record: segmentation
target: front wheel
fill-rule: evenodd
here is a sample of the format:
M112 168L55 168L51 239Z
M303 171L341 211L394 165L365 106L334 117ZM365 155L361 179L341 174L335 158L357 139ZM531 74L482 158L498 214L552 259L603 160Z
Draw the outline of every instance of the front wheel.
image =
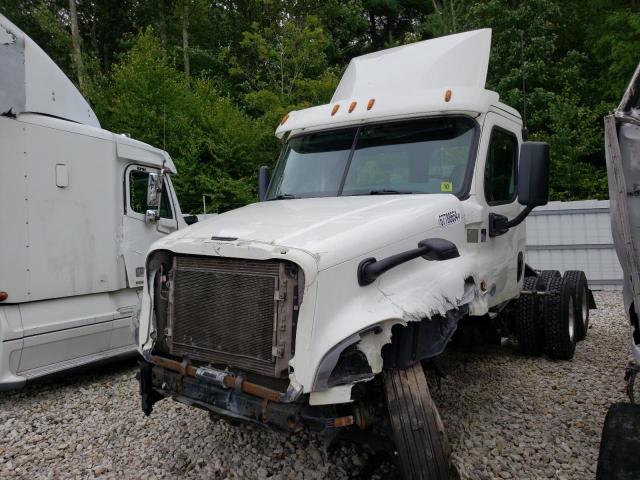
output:
M455 468L451 465L450 448L445 430L436 407L430 395L424 372L419 361L414 366L400 370L388 370L384 372L384 381L385 393L394 440L400 458L403 478L422 480L447 480L455 477Z

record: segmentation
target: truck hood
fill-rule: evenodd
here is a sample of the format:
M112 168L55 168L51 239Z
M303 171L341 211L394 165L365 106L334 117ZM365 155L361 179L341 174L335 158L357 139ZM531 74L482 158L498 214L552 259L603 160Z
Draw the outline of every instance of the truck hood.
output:
M450 224L464 222L461 203L455 196L448 194L427 194L423 195L352 196L268 201L249 205L217 216L165 237L171 250L179 250L179 244L185 241L192 243L197 240L208 241L219 239L226 241L256 242L303 250L313 255L317 260L321 270L383 247L431 230L437 230L429 236L446 236L444 231ZM163 248L164 241L160 241L153 249Z

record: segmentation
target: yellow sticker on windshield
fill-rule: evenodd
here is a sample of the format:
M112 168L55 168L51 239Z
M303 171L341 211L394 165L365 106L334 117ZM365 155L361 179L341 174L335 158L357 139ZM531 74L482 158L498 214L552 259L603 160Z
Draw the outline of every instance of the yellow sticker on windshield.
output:
M440 188L441 192L452 192L452 182L441 182L441 184Z

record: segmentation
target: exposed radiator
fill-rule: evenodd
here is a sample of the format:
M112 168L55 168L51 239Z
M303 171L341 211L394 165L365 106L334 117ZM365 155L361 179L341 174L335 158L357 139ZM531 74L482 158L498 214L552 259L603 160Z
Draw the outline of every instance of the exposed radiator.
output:
M167 343L172 354L180 356L187 356L191 359L282 378L288 374L288 363L291 353L294 306L296 302L298 269L292 264L273 260L261 261L214 257L176 256L173 261L171 280L167 337Z

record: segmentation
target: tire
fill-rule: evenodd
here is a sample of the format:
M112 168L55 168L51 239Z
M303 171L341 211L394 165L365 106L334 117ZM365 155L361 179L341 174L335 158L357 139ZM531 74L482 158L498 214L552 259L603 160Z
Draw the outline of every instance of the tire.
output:
M455 475L455 469L451 466L450 448L445 430L436 407L430 395L424 372L419 361L413 366L406 369L388 370L384 371L384 389L394 441L400 458L403 478L409 480L446 480Z
M517 306L516 329L516 336L519 351L524 354L539 356L544 352L544 323L540 317L539 308L539 301L537 296L532 294L521 294L518 300ZM535 291L539 277L531 277L524 277L523 286L523 291Z
M638 453L640 446L640 405L625 403L614 403L609 409L606 416L602 433L596 476L596 480L611 480L634 479L640 478L640 457Z
M586 276L583 271L566 271L564 274L565 281L569 283L574 292L574 310L576 322L576 337L577 341L581 341L585 339L588 332L589 320L589 306L587 288L588 290L588 284Z
M562 276L560 272L556 270L543 270L539 272L537 284L536 286L538 291L544 291L548 290L549 283L551 279L555 278L559 278Z
M545 345L548 356L555 359L559 359L568 360L572 359L575 352L576 340L573 287L563 277L554 277L549 282L548 295L544 296L543 306L545 330Z

